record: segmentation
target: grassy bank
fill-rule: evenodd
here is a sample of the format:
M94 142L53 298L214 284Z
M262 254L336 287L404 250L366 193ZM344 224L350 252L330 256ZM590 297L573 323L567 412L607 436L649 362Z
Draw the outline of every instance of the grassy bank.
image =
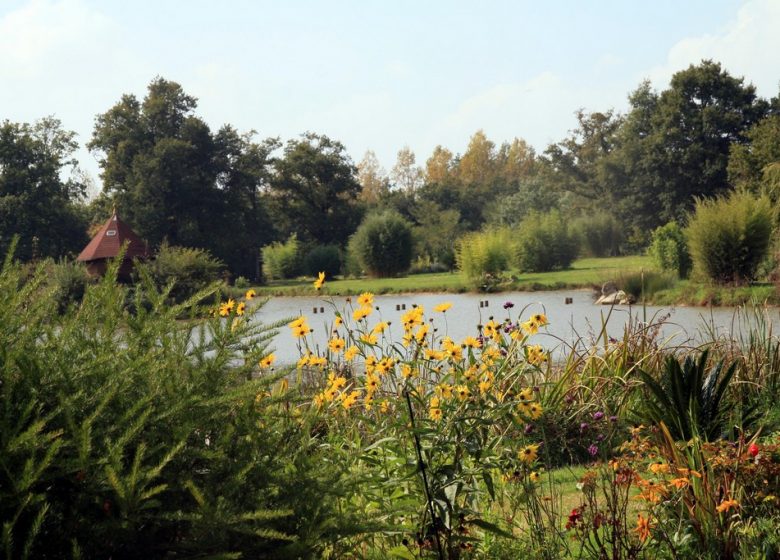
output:
M504 291L520 290L529 291L591 287L602 283L626 272L637 272L652 266L650 259L644 256L629 256L609 258L586 258L575 261L570 269L545 273L520 273L512 270L508 275L506 281L499 288ZM457 272L417 274L396 278L358 278L328 280L322 292L329 295L347 295L367 291L377 294L424 292L436 292L459 293L473 291L472 287L464 276ZM312 279L297 279L275 282L256 288L260 295L312 295Z
M776 288L769 284L738 287L720 286L689 280L676 280L657 272L650 258L646 256L627 256L606 258L585 258L575 261L570 269L543 273L521 273L517 271L510 271L503 282L498 286L498 291L532 291L597 287L607 281L615 281L619 288L624 289L646 303L654 305L697 305L734 306L754 302L780 304L780 297ZM441 293L462 293L476 290L463 275L457 272L416 274L395 278L339 278L328 280L322 290L323 295L350 295L366 291L378 294L434 292ZM294 280L276 281L264 286L256 287L258 294L268 296L313 295L312 279L300 278ZM644 292L638 288L641 281L639 276L642 271L646 273L644 279ZM236 290L237 296L241 290Z

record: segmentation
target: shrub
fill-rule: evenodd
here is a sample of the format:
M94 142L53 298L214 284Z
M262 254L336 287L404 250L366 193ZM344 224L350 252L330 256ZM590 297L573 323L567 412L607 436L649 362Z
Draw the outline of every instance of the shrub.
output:
M651 244L647 252L653 258L656 264L660 269L674 272L681 278L686 278L689 274L692 262L683 230L674 220L654 230Z
M273 280L286 279L293 278L299 275L301 270L300 245L296 235L294 233L285 243L277 242L262 247L263 273L266 279Z
M169 295L171 300L177 303L183 302L219 279L224 268L223 264L204 249L171 246L163 242L153 261L137 265L142 269L148 271L159 290L173 282Z
M306 255L303 260L303 270L306 275L316 277L319 272L325 272L327 278L331 279L341 272L341 252L338 246L334 245L314 246Z
M58 315L51 290L45 290L48 273L44 265L22 286L19 267L9 260L0 270L0 401L3 407L0 423L0 544L6 558L171 558L175 557L316 558L341 535L355 534L354 515L336 509L346 492L347 474L331 462L335 457L314 427L318 417L298 407L300 395L286 392L279 380L282 373L257 375L257 363L267 354L270 331L248 318L241 321L199 318L198 323L177 320L180 315L196 317L197 305L169 305L166 291L158 292L147 275L135 286L135 297L145 302L144 311L133 316L124 311L129 289L116 283L117 264L113 264L105 278L87 290L80 307Z
M56 263L51 263L48 272L49 280L54 289L54 294L57 304L57 308L59 312L64 312L66 308L72 305L80 303L88 286L95 281L90 277L84 264L76 261L69 261L63 259Z
M496 276L509 269L512 255L512 242L509 230L505 229L494 229L468 234L462 238L458 244L456 257L458 267L469 280L477 280L487 275Z
M598 212L591 215L578 218L574 223L572 228L582 245L583 251L589 256L598 257L615 256L619 254L621 243L623 239L623 230L621 225L613 215L607 212Z
M568 268L577 255L578 247L576 237L570 232L566 222L557 210L546 214L531 214L521 224L516 242L516 263L519 270L526 272L546 272L551 270Z
M244 290L250 287L251 283L250 282L247 278L243 276L240 276L235 279L234 284L235 288L242 290Z
M728 197L697 201L696 208L686 232L692 257L695 267L711 279L719 283L742 283L753 279L759 264L765 256L769 247L772 228L772 214L770 202L767 198L757 198L746 192L733 193Z
M400 215L394 212L383 213L370 215L364 220L350 240L350 246L365 271L370 275L382 277L393 276L407 271L411 263L413 248L413 241L411 227Z

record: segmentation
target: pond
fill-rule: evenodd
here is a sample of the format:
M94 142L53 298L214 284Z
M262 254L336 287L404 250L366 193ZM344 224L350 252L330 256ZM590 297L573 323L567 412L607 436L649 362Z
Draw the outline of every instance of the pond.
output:
M526 320L531 313L544 312L551 323L532 340L553 351L554 356L562 356L571 345L589 346L598 338L605 320L607 336L620 339L629 320L645 322L663 322L660 332L660 339L670 345L697 344L712 338L712 333L718 336L744 336L755 323L755 314L731 307L712 308L708 307L610 306L595 305L592 290L567 290L540 292L506 292L498 294L416 294L375 296L374 305L376 309L368 319L371 326L381 320L391 322L386 335L399 342L402 336L401 315L415 305L423 306L428 319L432 319L438 335L447 335L457 341L477 334L477 326L492 318L501 323L505 318ZM346 310L351 318L351 308L358 307L353 296L351 304L346 297L274 297L256 311L256 317L266 324L305 315L314 332L310 336L314 346L324 351L328 338L328 328L333 325L335 310ZM279 364L291 364L299 358L297 343L285 326L272 342ZM765 317L776 326L780 326L780 309L768 308ZM433 307L444 302L452 302L452 307L445 313L434 312ZM511 302L513 307L504 309L505 302Z

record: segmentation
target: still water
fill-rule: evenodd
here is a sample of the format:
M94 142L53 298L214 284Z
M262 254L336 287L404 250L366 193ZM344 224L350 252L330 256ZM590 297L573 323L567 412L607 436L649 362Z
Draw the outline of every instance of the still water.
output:
M605 320L607 336L620 338L630 320L656 323L663 320L658 341L671 345L696 344L711 338L713 332L718 336L743 336L755 322L755 314L736 308L633 306L594 306L593 292L588 290L541 292L508 292L497 294L417 294L374 296L375 312L367 319L370 327L381 320L391 323L384 336L399 342L402 334L401 317L404 305L407 311L415 305L424 306L426 318L432 319L438 335L447 335L457 341L477 334L477 326L493 318L499 323L506 318L526 320L531 314L541 312L547 314L550 325L533 338L533 342L553 351L554 355L562 356L571 345L589 346L598 338ZM255 318L266 324L305 315L314 332L309 336L313 348L326 349L329 332L338 309L351 320L351 310L357 307L354 296L350 303L346 297L274 297L255 312ZM297 342L291 335L288 328L282 327L272 343L279 364L293 363L300 357ZM770 307L764 315L776 328L780 326L780 309ZM452 307L445 313L434 312L433 307L444 302L452 302ZM510 309L504 307L507 302L514 304ZM573 303L564 304L568 297Z

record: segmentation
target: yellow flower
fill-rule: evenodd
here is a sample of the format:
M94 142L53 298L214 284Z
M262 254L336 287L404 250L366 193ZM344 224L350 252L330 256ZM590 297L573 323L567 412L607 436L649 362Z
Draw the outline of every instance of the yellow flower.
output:
M267 368L272 366L276 359L275 355L273 353L264 357L260 362L260 366L264 368Z
M472 382L476 380L477 374L477 369L475 365L473 365L469 367L462 373L467 381Z
M402 323L405 331L411 331L415 326L423 324L424 309L420 306L416 306L418 307L414 307L402 315Z
M536 471L530 473L529 478L531 482L538 482L540 478L540 476L538 472Z
M481 348L481 342L477 339L471 336L468 336L463 340L462 345L470 348L477 349Z
M338 327L342 325L343 324L343 320L341 316L339 315L335 317L334 323L334 327Z
M441 420L443 415L441 409L439 408L435 408L431 407L429 411L429 416L431 420L437 421L437 422Z
M532 335L537 333L539 329L539 323L532 319L522 324L521 323L521 327L528 335Z
M366 391L370 394L376 391L379 387L379 377L373 374L367 374L365 382Z
M539 313L534 315L533 315L531 319L535 322L541 327L541 326L545 326L548 324L548 320L545 314Z
M313 367L318 367L323 368L327 365L327 361L325 357L321 357L311 356L309 358L309 365Z
M309 365L311 356L310 354L306 354L299 359L297 363L297 367L298 369L302 369L304 367Z
M314 281L313 285L316 290L320 290L325 280L325 272L319 272L317 280Z
M540 404L536 403L531 403L528 408L528 414L531 419L535 420L539 418L542 414L542 408Z
M331 388L338 389L342 388L346 386L347 382L346 378L342 376L337 376L335 373L331 372L328 377L329 384Z
M634 530L638 535L640 541L644 543L651 535L651 524L649 518L645 518L639 513L636 527Z
M294 329L306 323L307 322L307 318L305 316L301 316L289 323L288 326L289 328Z
M360 341L365 343L368 344L373 345L377 344L377 338L375 334L367 333L360 335Z
M478 385L480 392L480 394L485 394L489 391L492 386L492 382L487 380L482 380Z
M356 402L360 395L360 391L354 389L349 395L343 398L341 404L344 409L348 409Z
M236 308L236 314L240 316L244 315L246 307L246 303L244 302L239 302Z
M466 400L470 396L470 392L467 386L463 385L455 386L455 392L459 400L462 401Z
M353 318L356 322L364 319L373 312L373 308L368 306L363 306L354 310L353 314Z
M497 333L499 328L499 324L492 320L490 320L484 325L483 330L483 334L487 337L493 337Z
M739 503L735 500L723 500L716 508L716 512L721 513L727 512L733 508L738 508L740 507Z
M329 340L328 345L329 349L333 352L338 353L345 349L345 343L344 339L340 338L333 338Z
M233 300L227 300L229 301L221 304L220 303L219 310L219 315L223 317L225 317L229 315L234 305L230 304Z
M386 399L381 401L380 406L380 411L382 414L386 414L389 410L390 406L389 402Z
M442 383L437 385L435 389L436 393L445 399L450 399L452 396L452 386L446 383Z
M657 475L660 474L666 474L670 473L670 467L668 463L660 462L656 462L649 465L649 469L652 473Z
M390 372L393 368L395 364L395 360L389 357L385 357L377 363L376 369L379 374L386 374Z
M245 299L247 300L251 300L255 298L256 296L257 295L255 290L253 289L249 289L245 294Z
M538 452L539 444L532 444L525 447L519 451L518 456L521 461L527 464L531 464L538 458Z
M421 344L423 343L430 329L429 325L425 324L418 329L414 336L418 343Z
M374 297L372 293L368 292L364 292L358 296L357 301L359 305L365 307L369 307L373 305L373 301Z
M300 338L305 336L311 332L313 332L311 328L305 322L297 327L292 328L292 335L296 338Z
M430 349L426 349L424 353L424 359L429 360L439 361L443 359L444 355L441 351Z
M448 302L444 302L434 307L434 311L444 313L452 307L452 303Z
M525 388L520 390L518 394L518 400L521 402L528 402L532 401L534 397L532 388Z
M356 357L359 352L359 350L357 346L352 345L345 351L344 358L347 361L351 361Z
M389 325L387 322L379 322L378 324L374 326L371 332L375 334L381 334L386 330Z

